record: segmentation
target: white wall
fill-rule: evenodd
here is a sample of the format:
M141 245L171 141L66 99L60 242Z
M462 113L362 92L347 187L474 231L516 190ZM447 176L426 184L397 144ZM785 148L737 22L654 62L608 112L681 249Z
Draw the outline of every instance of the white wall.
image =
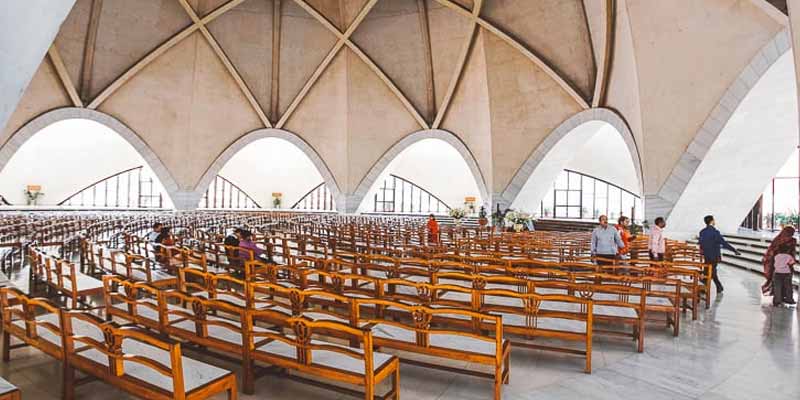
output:
M0 6L0 66L0 131L4 127L54 39L63 22L74 4L75 0L4 0Z
M564 136L551 150L538 165L511 206L512 208L539 214L541 200L550 192L557 177L565 169L572 169L610 182L636 193L640 193L636 171L627 146L619 132L611 125L602 121L590 121L579 126Z
M389 174L394 174L409 180L432 193L451 207L463 207L465 197L476 197L476 208L483 203L478 187L466 162L458 151L449 144L439 139L424 139L412 145L399 154L386 168L365 197L357 212L369 212L373 211L375 193Z
M23 205L27 202L23 191L27 185L41 185L44 196L39 199L39 205L56 205L77 191L99 180L129 168L144 165L149 170L143 159L130 144L110 128L94 121L79 119L71 119L57 122L43 129L28 140L11 158L0 174L0 193L14 205Z
M787 52L773 65L746 96L711 147L670 215L668 227L675 237L691 236L701 228L703 215L713 214L721 231L726 232L735 232L771 178L779 171L796 147L798 139L798 113L793 61L791 52Z
M295 145L285 140L277 138L264 138L251 143L233 156L220 171L219 175L231 181L242 189L264 208L272 208L272 192L283 192L282 203L282 208L289 208L312 188L323 182L323 178L310 159Z

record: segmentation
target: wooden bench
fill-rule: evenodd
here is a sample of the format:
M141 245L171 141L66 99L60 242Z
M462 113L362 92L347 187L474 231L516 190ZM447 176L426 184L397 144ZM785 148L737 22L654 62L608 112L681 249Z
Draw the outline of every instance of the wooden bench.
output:
M78 309L80 305L87 305L84 301L88 295L102 295L103 287L102 281L80 272L76 268L75 264L49 256L32 247L30 251L31 268L36 277L58 293L71 300L71 306Z
M58 360L63 360L62 331L62 326L60 318L60 308L43 298L31 298L15 288L0 288L0 305L2 309L3 343L3 362L9 362L11 350L29 346L33 347ZM11 344L12 336L22 342L18 344Z
M373 351L373 336L369 330L356 328L335 321L313 321L300 317L285 318L285 314L272 310L257 310L249 313L251 320L249 326L258 326L259 320L271 323L282 320L281 326L289 332L284 333L267 330L261 331L253 331L249 336L253 359L262 362L292 371L339 383L339 385L331 385L320 382L310 381L336 390L355 395L362 395L365 399L373 400L376 396L376 387L387 378L391 378L391 387L385 394L376 397L380 399L399 399L399 361L397 357ZM328 341L321 341L318 335L319 331L327 333L336 332L335 337L350 337L352 341L364 344L362 349L353 348ZM363 393L356 392L340 385L342 384L363 387ZM308 379L289 375L295 379L309 383Z
M180 344L166 339L157 338L136 327L119 327L112 322L105 322L90 314L73 311L63 311L63 318L65 359L64 368L64 399L74 399L76 370L104 381L119 389L144 399L205 399L220 393L226 393L229 400L237 399L236 377L232 372L182 356Z
M468 310L449 308L434 308L378 299L355 299L355 322L359 328L369 327L373 333L373 344L376 349L387 348L439 358L487 365L493 369L492 373L483 373L469 369L463 369L406 358L402 358L401 362L493 379L494 383L494 400L500 400L502 385L509 383L509 373L510 341L504 340L502 317ZM474 332L449 328L447 324L438 324L434 322L453 319L474 320L494 327L491 333L485 333L480 330ZM381 318L378 309L391 311L393 318Z

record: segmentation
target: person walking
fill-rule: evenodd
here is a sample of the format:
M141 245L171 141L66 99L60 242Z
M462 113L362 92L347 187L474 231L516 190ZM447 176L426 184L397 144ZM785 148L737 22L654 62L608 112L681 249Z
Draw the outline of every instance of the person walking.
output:
M623 242L617 229L612 228L608 226L608 217L602 214L599 218L600 226L594 229L591 236L591 255L595 258L598 265L612 265L617 256L619 249L625 247Z
M779 307L783 304L792 305L797 304L793 298L792 277L792 268L796 262L794 255L795 251L794 242L783 242L785 243L776 249L776 254L774 258L774 272L772 280L773 286L773 306Z
M701 251L705 259L705 262L711 264L712 268L712 278L716 287L717 293L722 293L725 289L718 277L718 264L721 260L721 247L734 252L737 256L742 254L726 241L720 232L715 227L715 221L713 215L708 215L704 217L705 228L700 231L698 240Z
M781 231L771 242L762 260L765 282L761 288L764 295L768 296L773 294L773 277L775 270L775 257L778 253L778 249L786 247L791 249L789 253L793 259L796 257L796 250L797 242L794 236L795 232L795 228L791 226L786 226Z
M666 226L665 219L662 217L657 217L654 222L654 226L650 229L650 233L648 243L648 250L649 256L652 261L663 261L666 247L665 238L663 234L663 230Z

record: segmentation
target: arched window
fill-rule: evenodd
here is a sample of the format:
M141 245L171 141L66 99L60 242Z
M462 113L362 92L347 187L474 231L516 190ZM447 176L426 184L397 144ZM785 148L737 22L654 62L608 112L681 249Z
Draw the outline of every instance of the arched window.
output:
M474 176L461 153L449 143L441 139L427 138L411 144L396 156L386 167L372 186L359 207L360 212L373 213L446 214L450 208L458 208L473 207L476 213L483 200ZM468 205L465 200L471 200Z
M8 202L16 206L32 205L52 207L105 208L173 208L172 204L161 183L144 159L131 144L111 128L92 120L75 118L62 120L45 127L28 139L13 155L0 173L0 191Z

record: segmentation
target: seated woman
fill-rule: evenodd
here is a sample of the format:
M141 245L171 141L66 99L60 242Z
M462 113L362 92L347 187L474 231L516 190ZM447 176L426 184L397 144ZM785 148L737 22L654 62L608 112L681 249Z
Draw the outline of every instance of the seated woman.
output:
M253 241L253 235L250 231L244 230L239 233L241 238L239 242L240 252L239 256L244 260L253 260L261 257L264 251L256 245Z
M174 245L175 241L171 234L171 228L167 227L162 227L160 233L156 237L154 241L158 246L156 246L156 261L162 263L169 262L169 250L168 248Z

